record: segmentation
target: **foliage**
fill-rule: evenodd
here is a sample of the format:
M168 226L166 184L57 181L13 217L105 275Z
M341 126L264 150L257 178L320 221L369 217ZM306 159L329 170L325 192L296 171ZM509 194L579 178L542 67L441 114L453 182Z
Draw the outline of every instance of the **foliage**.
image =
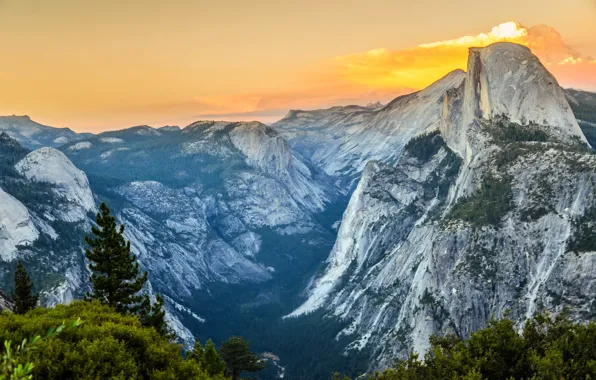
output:
M495 117L491 125L487 126L487 129L495 142L509 143L510 142L544 142L549 141L550 136L544 128L536 124L532 123L523 126L510 121L506 118L501 116L502 117Z
M220 346L220 354L226 365L227 373L231 376L232 380L237 380L243 372L258 372L264 369L264 365L259 356L252 353L249 348L249 343L240 337L235 336L230 338Z
M96 299L122 313L137 313L142 324L147 327L153 327L164 337L173 338L173 334L168 327L165 319L164 300L161 294L157 296L156 303L152 304L148 295L139 295L148 278L148 273L139 276L139 266L136 259L136 255L132 254L130 248L130 243L123 238L124 226L116 227L116 219L112 216L106 204L102 202L99 212L96 217L97 227L91 227L95 238L88 237L84 239L92 249L87 249L85 253L91 263L90 268L93 272L90 278L94 291L88 295L88 299Z
M96 237L86 237L85 240L91 249L86 249L85 255L90 262L89 266L92 272L90 279L93 286L93 292L88 295L88 299L96 299L122 313L138 311L143 298L138 294L147 281L148 276L147 271L139 277L139 267L134 254L130 250L130 242L126 242L123 236L125 226L121 225L117 230L115 217L110 214L110 210L103 202L100 207L100 213L95 217L98 227L92 226L92 232Z
M152 303L150 298L147 294L143 297L138 314L140 320L143 326L153 328L164 337L174 339L174 334L169 328L165 319L165 311L163 307L164 303L164 297L160 294L156 294L156 303Z
M573 324L564 315L553 318L546 314L540 314L527 322L521 333L517 331L515 324L510 319L491 320L486 328L473 333L469 339L464 340L452 335L430 338L430 347L422 360L413 352L406 360L397 360L392 368L368 378L378 380L455 380L488 379L492 380L525 379L593 379L596 375L596 324L592 322L585 324Z
M2 355L2 363L0 366L0 380L30 380L33 378L32 371L33 373L34 364L30 362L24 363L19 363L19 356L20 356L29 351L37 349L36 345L42 338L39 334L33 338L29 340L25 338L22 342L13 349L12 343L9 339L4 341L4 351ZM71 329L79 326L83 323L80 318L75 321L72 321L67 327L64 322L56 328L50 328L45 335L44 339L48 339L56 336L61 333L64 329Z
M410 140L404 147L405 152L423 162L426 162L433 156L445 145L444 141L440 135L439 131L435 131L420 135Z
M144 328L135 316L123 315L98 302L76 301L69 305L57 305L55 309L37 308L24 315L4 314L0 315L0 340L20 341L27 337L36 335L64 321L79 317L86 322L77 329L65 330L52 339L37 342L38 349L23 353L22 360L33 363L33 378L44 379L161 379L224 379L219 376L209 377L196 362L184 359L181 354L182 346L171 343L152 328Z
M496 225L500 224L501 220L513 207L512 203L511 176L505 175L499 178L492 174L487 173L482 181L480 188L473 194L458 201L449 214L449 219L462 220L471 223L476 226L492 225Z
M38 295L33 293L33 283L29 277L26 269L22 261L19 260L16 267L14 285L14 291L12 295L14 303L14 312L18 314L24 314L37 306L38 299Z
M199 341L196 341L193 351L188 355L189 359L197 361L207 374L212 376L217 375L224 375L226 370L226 364L220 356L215 347L215 345L210 338L206 343L205 347L202 346Z

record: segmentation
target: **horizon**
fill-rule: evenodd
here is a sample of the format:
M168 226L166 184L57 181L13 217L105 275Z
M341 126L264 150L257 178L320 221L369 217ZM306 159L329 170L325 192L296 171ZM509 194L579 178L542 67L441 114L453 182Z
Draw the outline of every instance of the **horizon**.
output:
M158 125L144 124L133 124L129 125L101 131L96 131L76 130L69 127L46 124L30 115L0 114L0 118L7 118L11 117L18 118L26 118L35 123L47 127L59 129L70 129L77 133L89 133L97 135L107 132L113 132L142 127L148 127L156 130L165 127L177 127L182 130L196 123L202 122L247 123L257 122L265 125L270 126L286 118L290 112L297 111L308 111L327 110L339 107L366 107L366 105L352 104L340 104L322 108L318 108L288 109L286 113L281 117L270 122L253 119L236 120L224 119L197 119L188 123L183 125L173 124L162 124ZM414 90L399 95L385 102L370 102L367 104L376 103L380 103L382 107L386 106L392 101L399 97L417 92L424 89ZM593 91L574 87L562 87L563 89L590 92L596 94L596 90ZM440 80L454 71L460 70L466 72L464 69L457 69L447 73L436 81Z
M258 121L267 124L280 120L292 109L311 110L350 105L363 105L379 101L384 104L399 96L422 89L455 69L465 69L468 48L506 41L527 45L554 76L562 87L596 92L596 3L586 0L569 0L564 9L532 0L521 4L506 0L499 9L487 14L488 3L473 2L477 7L453 12L449 6L433 0L407 7L384 0L376 0L366 8L350 5L336 7L320 6L309 0L300 6L265 2L249 5L235 1L216 4L200 1L191 5L181 0L163 4L158 0L152 0L148 6L133 4L82 4L68 0L56 0L49 4L28 0L6 0L0 3L0 34L12 37L4 42L5 57L0 63L0 85L4 90L0 95L0 115L28 115L40 124L92 133L129 128L134 125L164 126L171 125L185 126L199 120L232 121ZM357 22L371 12L375 17L375 25ZM538 5L542 8L539 16L533 12ZM388 10L380 15L375 9Z

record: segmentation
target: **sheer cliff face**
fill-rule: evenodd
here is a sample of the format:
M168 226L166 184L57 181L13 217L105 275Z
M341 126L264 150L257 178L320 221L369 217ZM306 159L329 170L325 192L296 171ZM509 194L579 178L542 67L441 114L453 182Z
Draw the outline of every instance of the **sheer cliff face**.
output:
M492 315L500 318L508 309L521 326L525 318L544 308L559 311L569 306L574 317L581 320L595 317L592 294L596 291L596 248L594 244L596 205L596 156L590 152L562 91L548 72L526 48L510 44L497 44L481 49L472 49L464 83L444 95L439 130L409 143L395 166L374 162L368 164L345 212L335 245L328 259L327 269L311 283L307 300L290 316L299 316L320 308L344 321L346 327L342 333L353 337L353 343L345 349L372 349L375 366L389 365L394 356L404 356L409 350L424 351L432 334L454 332L464 337L484 326Z

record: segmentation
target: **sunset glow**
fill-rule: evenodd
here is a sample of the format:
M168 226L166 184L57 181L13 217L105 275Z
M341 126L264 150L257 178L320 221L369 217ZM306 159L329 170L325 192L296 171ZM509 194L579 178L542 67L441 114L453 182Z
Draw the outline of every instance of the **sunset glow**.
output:
M423 88L454 69L465 69L469 47L484 46L500 41L510 41L528 46L564 86L596 91L596 7L584 0L568 0L563 11L559 7L534 0L526 2L503 0L498 9L469 0L463 0L455 13L450 4L428 0L431 7L404 7L397 2L381 0L339 7L308 0L298 5L284 5L268 0L252 5L231 0L214 3L201 0L196 2L150 0L142 7L135 3L92 3L61 0L42 2L31 0L0 0L0 41L4 50L0 65L0 114L28 114L35 120L54 126L95 131L138 125L188 124L199 119L256 120L272 122L284 116L289 109L307 109L390 100L402 94Z

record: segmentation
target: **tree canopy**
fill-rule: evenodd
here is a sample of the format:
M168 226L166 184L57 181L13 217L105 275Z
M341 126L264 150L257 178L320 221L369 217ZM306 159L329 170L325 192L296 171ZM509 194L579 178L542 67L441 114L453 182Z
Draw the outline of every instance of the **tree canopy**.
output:
M585 323L573 323L563 315L553 318L546 314L541 314L528 321L520 333L510 319L491 320L487 327L472 334L469 339L464 340L452 335L430 338L431 346L422 360L414 353L404 360L397 360L394 367L369 378L377 380L465 380L554 379L596 379L596 326L595 322Z
M65 330L51 339L43 339L36 344L37 349L25 352L19 360L23 363L33 363L33 378L40 379L169 379L222 380L223 376L209 376L196 361L185 360L181 354L182 346L171 343L154 329L143 327L136 316L121 314L98 302L76 301L69 305L57 305L55 309L38 308L21 315L6 312L0 315L0 341L21 342L23 339L45 334L49 328L61 325L65 321L72 321L80 318L84 323L76 329Z

